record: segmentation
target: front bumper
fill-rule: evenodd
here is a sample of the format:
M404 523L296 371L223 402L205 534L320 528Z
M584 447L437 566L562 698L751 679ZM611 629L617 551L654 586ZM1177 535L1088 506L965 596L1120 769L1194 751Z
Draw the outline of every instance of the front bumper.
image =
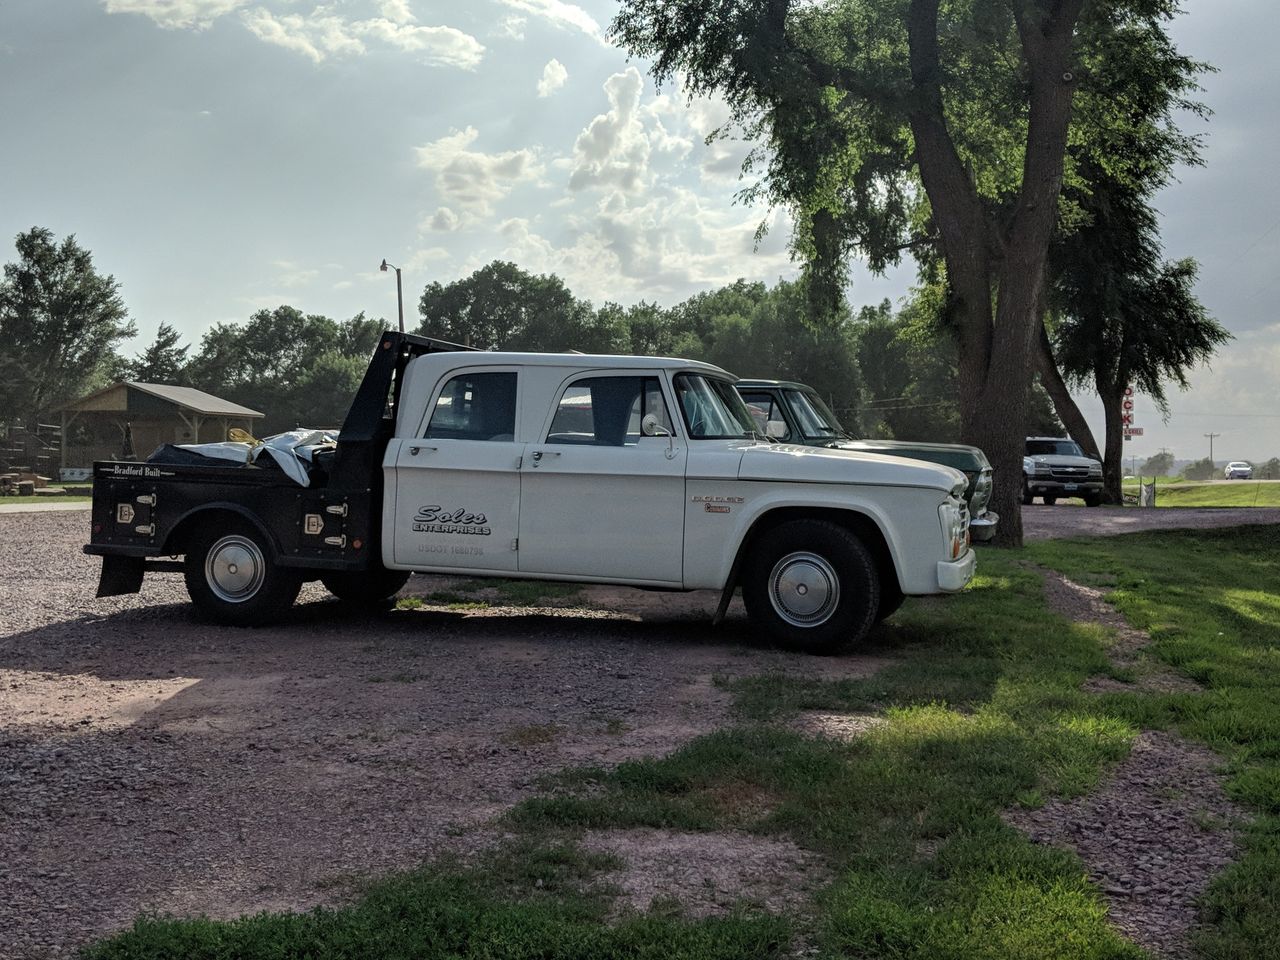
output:
M1051 496L1076 497L1103 492L1103 481L1099 478L1074 481L1064 481L1047 478L1028 477L1026 481L1027 487L1032 496L1041 496L1047 494Z
M970 537L973 542L987 542L995 537L999 521L999 515L992 511L985 511L980 517L972 518L970 522Z
M964 556L955 561L940 561L937 565L937 577L940 590L944 592L956 592L964 588L973 578L976 567L976 557L973 550L968 550Z

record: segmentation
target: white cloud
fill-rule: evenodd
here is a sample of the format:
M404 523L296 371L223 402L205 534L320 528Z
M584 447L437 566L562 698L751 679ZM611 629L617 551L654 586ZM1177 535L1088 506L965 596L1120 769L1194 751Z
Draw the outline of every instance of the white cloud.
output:
M126 13L147 16L163 29L203 29L208 27L214 20L246 4L250 0L102 0L107 14Z
M498 31L499 35L511 39L523 41L525 37L524 30L527 20L525 17L511 15L504 18L500 22Z
M486 153L469 149L479 136L476 128L468 127L415 149L416 160L420 167L434 172L436 190L448 202L451 213L455 209L471 217L483 217L491 214L495 203L505 197L518 183L538 180L543 171L536 148L527 148L495 153Z
M380 8L384 17L398 24L405 24L417 20L410 8L408 0L381 0Z
M293 14L277 17L264 8L247 11L242 18L247 29L262 41L300 54L319 64L329 55L357 55L365 52L365 45L351 33L350 24L338 17L319 14L318 10L307 16Z
M637 203L619 190L608 193L587 210L556 219L566 228L564 237L551 238L527 218L513 217L503 221L498 230L502 245L492 255L510 260L535 273L555 272L577 293L598 303L607 300L659 299L669 303L699 290L734 282L739 276L773 282L781 275L792 276L796 271L784 248L789 225L781 213L775 215L770 237L757 252L753 237L760 218L758 212L732 213L713 205L688 189L659 190ZM478 257L464 269L476 269L484 262Z
M597 186L613 186L629 191L636 191L648 185L651 179L649 168L650 142L638 109L644 81L636 67L629 67L623 72L612 75L603 85L610 104L609 112L595 117L579 135L573 147L574 165L569 181L569 189L576 190Z
M506 6L543 19L560 28L580 31L603 43L605 42L602 29L597 21L581 7L558 0L498 0Z
M537 86L537 93L540 98L548 97L554 92L564 86L568 77L567 69L558 60L553 58L545 66Z
M321 272L317 269L304 267L291 261L274 261L273 265L279 272L274 281L278 285L287 289L292 289L308 285L316 279Z
M457 230L461 225L461 220L455 212L447 207L440 207L424 224L426 229L439 232L451 232Z
M425 62L437 65L453 66L472 70L480 63L485 48L473 37L454 28L437 26L415 26L394 22L388 18L354 22L351 29L362 36L374 38L404 51L425 53Z
M265 8L257 8L243 13L244 24L259 40L302 54L318 64L330 56L354 56L366 53L365 38L406 52L424 54L423 61L430 64L472 69L481 61L484 48L475 38L454 28L441 26L417 26L385 18L352 21L330 14L330 8L317 7L309 15L290 14L277 17ZM392 13L398 16L408 13L407 8L402 11L393 9Z

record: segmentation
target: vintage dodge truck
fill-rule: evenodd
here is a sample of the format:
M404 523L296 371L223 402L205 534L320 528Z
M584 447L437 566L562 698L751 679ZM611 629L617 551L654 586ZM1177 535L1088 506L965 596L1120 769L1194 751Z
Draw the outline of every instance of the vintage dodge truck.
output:
M857 640L909 595L959 591L973 576L963 473L951 468L885 456L773 443L759 435L728 374L705 363L661 358L477 352L421 337L389 332L382 337L333 449L315 452L305 487L263 458L254 464L153 462L96 463L90 553L104 557L99 596L138 591L146 570L181 570L198 611L215 621L247 626L278 618L293 602L303 581L319 579L340 599L377 603L395 594L411 571L620 584L663 590L721 590L718 622L739 586L751 621L783 644L825 653Z

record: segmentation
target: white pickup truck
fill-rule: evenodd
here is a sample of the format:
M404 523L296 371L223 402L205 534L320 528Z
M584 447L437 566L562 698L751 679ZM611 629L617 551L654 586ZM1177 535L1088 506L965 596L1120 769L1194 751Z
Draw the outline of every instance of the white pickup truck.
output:
M707 364L667 358L475 352L390 332L384 337L329 460L318 456L312 484L304 490L279 471L251 466L104 463L96 465L91 553L105 556L100 596L138 590L145 569L177 569L175 563L150 558L180 554L192 598L205 615L222 622L249 624L280 616L305 579L320 579L341 598L379 600L395 594L410 571L619 584L662 590L719 589L718 621L739 586L751 620L781 643L816 652L828 652L861 638L874 622L895 610L903 596L959 591L974 575L962 472L922 461L770 442L759 435L727 372Z

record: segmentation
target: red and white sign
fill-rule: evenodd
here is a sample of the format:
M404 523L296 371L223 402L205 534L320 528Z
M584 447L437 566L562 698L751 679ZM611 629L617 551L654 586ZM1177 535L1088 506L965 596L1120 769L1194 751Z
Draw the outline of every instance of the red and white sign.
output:
M1144 429L1139 427L1126 427L1124 430L1124 434L1126 438L1137 436L1144 436Z

